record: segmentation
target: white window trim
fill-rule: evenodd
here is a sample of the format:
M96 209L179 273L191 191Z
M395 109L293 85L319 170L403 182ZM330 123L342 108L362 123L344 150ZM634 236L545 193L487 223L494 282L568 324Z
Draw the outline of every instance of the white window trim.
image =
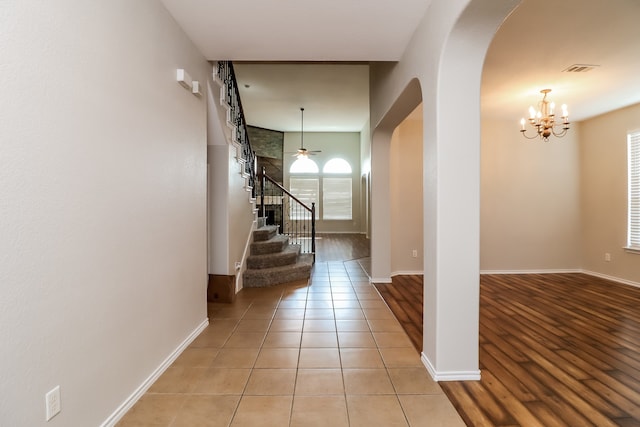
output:
M628 212L627 227L627 241L624 249L629 253L640 254L640 130L629 132L627 141L628 165L628 187L627 208Z

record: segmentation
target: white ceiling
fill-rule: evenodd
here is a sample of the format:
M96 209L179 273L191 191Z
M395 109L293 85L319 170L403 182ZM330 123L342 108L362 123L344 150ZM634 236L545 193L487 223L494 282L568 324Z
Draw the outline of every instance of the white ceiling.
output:
M286 61L391 61L398 60L429 4L430 0L367 0L327 0L319 1L291 0L161 0L165 6L204 55L211 60Z
M357 62L398 60L428 5L429 0L395 0L392 7L384 0L371 0L365 6L358 0L326 0L322 2L239 0L224 3L207 0L161 0L208 60L227 59L252 62L235 62L245 114L250 125L285 131L300 130L300 106L305 108L305 131L360 131L368 118L368 75L366 65ZM640 101L640 0L524 0L499 29L487 54L482 83L482 112L488 117L517 121L541 99L540 90L546 88L554 90L550 96L557 104L568 103L571 121L577 121ZM587 73L567 73L562 71L573 64L599 65ZM299 61L315 61L304 65Z
M254 126L282 131L301 131L301 118L300 107L304 107L304 131L341 132L360 132L367 122L369 115L369 66L361 64L320 64L316 63L296 64L254 64L234 63L242 101L248 123Z
M640 102L640 2L636 0L525 0L502 25L493 40L486 57L482 85L482 113L491 117L517 120L526 115L529 105L535 105L542 97L539 91L546 88L554 90L549 96L558 104L568 104L571 121L578 121L618 108ZM599 66L585 73L571 73L562 71L573 64L590 64Z

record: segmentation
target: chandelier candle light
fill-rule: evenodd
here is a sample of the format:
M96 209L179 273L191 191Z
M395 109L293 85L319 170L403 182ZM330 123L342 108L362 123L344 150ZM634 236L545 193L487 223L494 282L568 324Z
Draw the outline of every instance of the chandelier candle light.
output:
M536 133L531 136L527 136L525 126L527 122L523 117L521 120L521 129L520 131L525 138L532 139L538 137L545 141L552 135L559 137L563 137L569 128L568 112L566 104L561 105L562 113L561 117L562 123L556 123L555 111L555 104L547 100L547 95L552 89L544 89L539 92L543 94L543 100L539 103L537 112L533 107L529 107L529 124L536 128Z

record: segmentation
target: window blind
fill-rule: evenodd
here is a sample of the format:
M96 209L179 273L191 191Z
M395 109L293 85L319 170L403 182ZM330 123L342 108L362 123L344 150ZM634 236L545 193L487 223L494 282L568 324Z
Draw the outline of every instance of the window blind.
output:
M640 250L640 131L628 134L628 239L627 246L632 249Z
M323 219L328 220L352 220L352 178L325 178L323 180Z
M316 220L318 217L318 206L317 202L318 198L319 178L291 178L290 180L290 192L299 200L307 206L311 208L312 202L316 204ZM298 208L293 204L289 208L290 212L289 213L291 219L305 219L307 215L305 211Z

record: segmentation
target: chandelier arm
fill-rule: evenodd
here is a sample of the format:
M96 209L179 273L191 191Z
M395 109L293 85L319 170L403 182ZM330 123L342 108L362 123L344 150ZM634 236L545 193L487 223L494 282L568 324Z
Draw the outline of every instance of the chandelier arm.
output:
M552 134L557 137L562 137L567 133L568 127L563 127L562 131L558 131L558 133L555 128L552 128Z
M525 138L530 139L534 139L540 136L540 135L541 134L537 133L532 136L528 136L526 133L526 130L520 130L520 131Z

